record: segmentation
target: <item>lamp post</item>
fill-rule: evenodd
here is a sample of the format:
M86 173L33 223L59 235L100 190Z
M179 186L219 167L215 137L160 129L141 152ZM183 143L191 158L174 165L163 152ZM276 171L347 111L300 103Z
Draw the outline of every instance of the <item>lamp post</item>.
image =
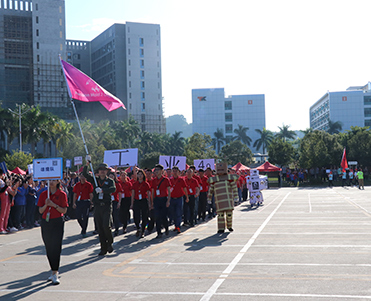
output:
M21 121L22 115L26 113L31 110L32 106L29 109L22 113L21 110L21 105L18 105L17 103L18 109L18 113L14 111L9 108L8 110L12 113L16 115L18 115L19 119L19 133L20 147L20 151L22 151L22 136L21 125Z

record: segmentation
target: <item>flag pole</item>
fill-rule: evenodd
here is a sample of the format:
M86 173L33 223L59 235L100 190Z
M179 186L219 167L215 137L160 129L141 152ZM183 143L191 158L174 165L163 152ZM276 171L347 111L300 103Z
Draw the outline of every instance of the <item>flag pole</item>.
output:
M71 97L71 103L74 110L74 111L79 128L80 132L83 142L86 153L86 155L90 155L89 154L86 143L82 130L81 126L77 112L73 99ZM93 174L93 177L96 187L98 186L97 183L96 176L95 178L93 167L91 161L90 162L90 167Z

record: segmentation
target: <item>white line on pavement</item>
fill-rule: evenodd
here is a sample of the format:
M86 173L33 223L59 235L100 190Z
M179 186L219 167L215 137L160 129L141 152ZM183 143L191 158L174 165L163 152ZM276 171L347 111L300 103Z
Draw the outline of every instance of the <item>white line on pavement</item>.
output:
M246 244L236 256L221 275L203 296L200 301L206 301L210 300L220 286L224 281L228 275L229 275L245 254L247 251L255 241L256 239L266 226L290 194L292 192L289 192L282 200L269 216L267 218Z

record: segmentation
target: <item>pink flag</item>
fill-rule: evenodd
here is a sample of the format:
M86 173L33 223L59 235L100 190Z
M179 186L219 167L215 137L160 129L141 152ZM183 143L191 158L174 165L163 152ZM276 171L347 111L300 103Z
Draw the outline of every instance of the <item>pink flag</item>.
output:
M73 99L85 102L100 102L108 111L112 111L121 107L126 109L122 101L107 91L88 76L82 72L78 69L66 62L61 59L61 63L65 76L70 97Z

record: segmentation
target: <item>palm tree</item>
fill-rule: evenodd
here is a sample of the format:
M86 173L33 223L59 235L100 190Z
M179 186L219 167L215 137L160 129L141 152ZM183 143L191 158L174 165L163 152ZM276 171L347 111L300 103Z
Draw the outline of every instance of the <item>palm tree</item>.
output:
M54 138L57 150L57 152L60 152L68 143L71 140L75 137L72 132L73 124L65 122L65 121L61 119L55 124L54 129Z
M272 132L268 130L264 127L263 130L257 129L255 129L255 130L258 134L259 132L260 138L255 141L253 147L257 147L256 148L258 151L262 146L263 152L264 155L266 150L273 139L274 137Z
M17 118L12 114L8 111L0 107L0 139L3 141L7 140L6 146L6 150L9 151L9 147L12 141L16 138L18 132L14 130L18 127L17 122Z
M168 142L169 144L168 148L169 152L170 155L174 155L178 156L182 155L184 151L184 147L185 141L184 137L181 137L182 131L175 131L175 133L170 137Z
M313 132L313 129L312 128L308 128L305 130L300 130L303 134L304 132L304 136L305 135L309 134Z
M297 136L296 135L295 131L289 130L290 125L285 125L283 124L282 128L280 127L278 127L280 131L276 135L276 137L278 137L284 140L285 142L288 139L293 139Z
M216 132L214 132L214 138L212 139L212 143L217 153L219 153L221 147L225 142L224 134L222 129L219 128L218 127Z
M328 122L328 127L327 132L330 134L336 134L340 133L340 132L342 129L342 122L339 121L333 122L330 120Z
M247 145L250 146L252 139L245 133L250 129L241 125L240 126L239 124L237 129L234 129L234 134L235 132L236 136L234 136L232 140L238 140Z

